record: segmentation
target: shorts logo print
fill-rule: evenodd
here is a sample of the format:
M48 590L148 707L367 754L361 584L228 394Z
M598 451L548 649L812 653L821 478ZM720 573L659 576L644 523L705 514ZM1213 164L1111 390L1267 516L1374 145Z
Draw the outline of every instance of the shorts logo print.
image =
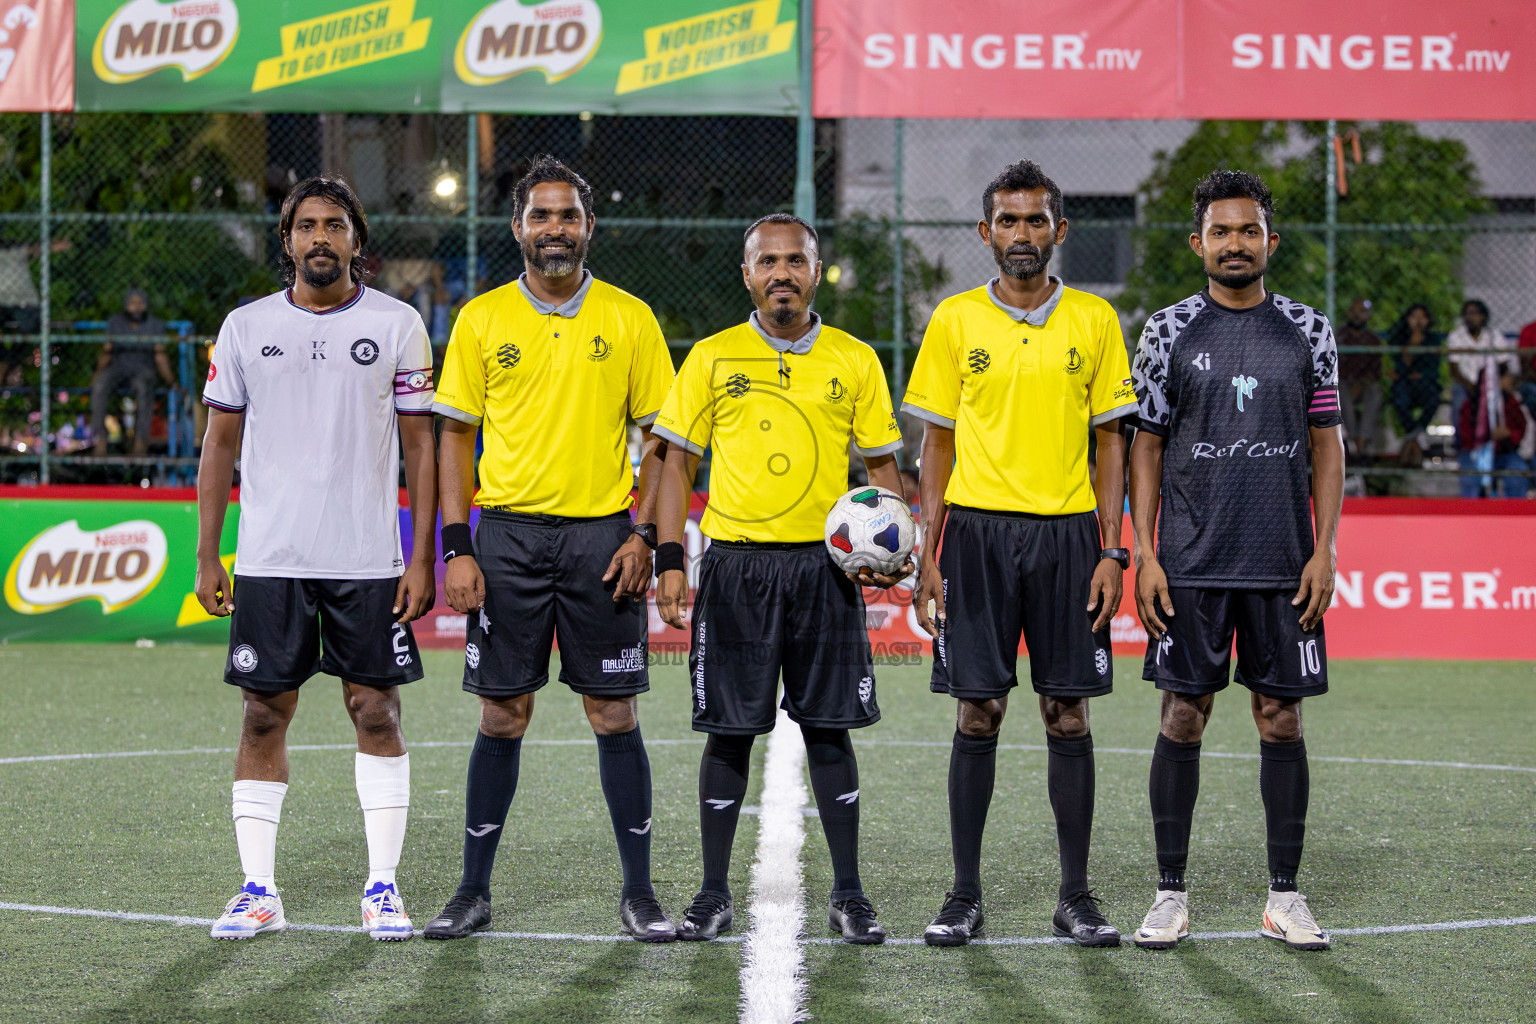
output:
M706 709L706 693L704 681L706 646L706 622L700 621L697 631L696 646L696 665L694 675L694 692L698 710L702 712Z
M968 364L973 374L980 374L986 371L990 365L990 356L985 349L977 348L969 351Z
M248 644L240 644L232 653L232 663L237 670L246 673L253 671L258 663L258 656L254 649Z
M465 655L467 665L469 669L474 670L478 668L480 661L480 651L478 647L475 643L471 642L466 644Z
M619 658L606 658L601 661L601 671L606 674L638 672L645 668L645 658L641 645L621 650Z
M1095 655L1095 668L1100 676L1106 675L1109 667L1109 660L1107 652L1101 648L1096 650Z
M406 628L403 624L396 623L393 627L394 631L392 646L397 666L402 667L408 666L413 662L409 650Z
M867 675L862 677L858 685L858 694L861 703L867 705L873 693L874 681L872 677Z
M1173 638L1171 634L1166 634L1157 644L1157 654L1155 658L1157 664L1161 665L1165 655L1170 655L1173 644Z

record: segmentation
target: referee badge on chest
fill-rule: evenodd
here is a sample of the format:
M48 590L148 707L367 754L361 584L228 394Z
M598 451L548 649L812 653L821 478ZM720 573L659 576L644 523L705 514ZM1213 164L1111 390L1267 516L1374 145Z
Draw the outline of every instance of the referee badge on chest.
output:
M1069 348L1067 352L1064 367L1065 371L1070 374L1077 374L1083 369L1084 362L1075 346Z
M587 345L587 350L586 354L588 359L595 362L606 360L612 354L612 346L597 334Z
M520 349L515 344L508 342L497 349L496 360L499 365L506 369L511 369L516 367L520 361L521 357Z
M982 374L990 367L990 356L986 349L974 348L968 354L968 364L973 374Z
M825 393L828 401L833 402L839 402L846 396L846 388L843 386L838 377L834 376L828 381Z

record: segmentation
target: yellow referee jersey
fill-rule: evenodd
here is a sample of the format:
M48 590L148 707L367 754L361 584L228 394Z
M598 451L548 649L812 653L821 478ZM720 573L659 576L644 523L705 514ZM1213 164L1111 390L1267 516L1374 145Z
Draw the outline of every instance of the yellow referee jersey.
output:
M697 455L712 447L708 504L701 523L702 532L714 540L794 543L823 540L826 513L847 488L850 437L860 454L870 457L898 451L902 443L883 370L873 349L845 332L826 326L816 317L807 335L792 343L769 338L757 327L754 319L698 342L690 352L653 428L656 435Z
M484 447L476 505L520 512L579 517L605 516L631 506L632 475L626 444L626 418L648 426L658 413L673 381L672 363L657 320L644 302L583 272L585 281L576 295L558 308L533 297L520 280L477 297L463 308L454 326L434 401L435 412L466 423L483 423Z
M1030 313L1001 303L991 284L947 298L934 311L909 380L902 408L913 416L955 430L955 466L944 498L947 503L992 510L1058 515L1091 511L1096 507L1087 462L1090 427L1136 412L1126 350L1117 316L1105 299L1057 283L1057 292L1047 304Z

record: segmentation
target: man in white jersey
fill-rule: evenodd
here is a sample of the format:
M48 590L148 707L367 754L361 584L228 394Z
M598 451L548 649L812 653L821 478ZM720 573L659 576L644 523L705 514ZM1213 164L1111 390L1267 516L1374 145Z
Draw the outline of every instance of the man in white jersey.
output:
M211 615L233 615L225 681L242 688L244 712L233 789L233 817L245 883L210 931L214 938L241 939L286 927L274 877L276 832L288 777L285 736L303 683L319 671L339 677L358 740L355 769L370 864L361 906L364 926L374 939L407 939L414 933L395 883L409 800L409 763L400 726L399 685L423 677L410 623L433 606L436 510L432 359L427 333L415 309L362 285L367 226L360 203L345 180L312 177L296 185L281 207L282 271L291 287L231 312L220 329L203 399L211 409L199 473L198 600ZM241 474L241 514L232 588L218 549L238 452ZM414 537L411 563L403 562L398 517L399 453L403 447Z

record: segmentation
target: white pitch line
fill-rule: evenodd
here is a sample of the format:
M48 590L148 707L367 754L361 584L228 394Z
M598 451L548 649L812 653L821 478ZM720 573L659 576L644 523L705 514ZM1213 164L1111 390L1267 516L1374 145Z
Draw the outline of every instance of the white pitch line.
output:
M1529 773L1536 773L1536 766L1525 766L1466 762L1331 756L1308 754L1309 762L1368 765L1422 767ZM235 748L199 748L186 749L95 752L23 756L0 758L0 765L29 763L143 757L222 754L235 753ZM862 740L860 746L889 747L951 748L950 741ZM321 751L355 751L355 744L306 744L287 747L290 752ZM592 741L583 739L567 740L524 739L524 746L589 746ZM415 741L407 745L416 748L460 748L472 746L469 741ZM1202 758L1257 760L1261 756L1255 752L1202 752ZM646 739L646 746L703 745L698 738L682 739ZM1149 749L1097 747L1095 753L1150 756L1154 753ZM1004 751L1046 752L1047 746L1026 744L999 744L998 749Z
M0 910L54 916L68 916L150 923L163 923L186 927L210 927L215 919L173 915L140 913L17 903L0 902ZM1442 932L1536 925L1536 915L1520 917L1480 919L1400 925L1373 926L1330 930L1333 936L1364 936ZM481 939L524 939L528 940L620 943L634 941L627 936L565 933L506 932L488 931L475 934ZM998 937L973 939L973 945L1021 946L1070 944L1070 939L1050 937ZM1196 941L1256 939L1261 937L1256 930L1192 933L1189 938ZM289 923L287 930L325 933L362 934L361 927ZM887 946L922 945L922 938L893 938L886 941ZM805 945L841 945L843 940L831 938L801 939ZM715 942L738 943L744 941L738 936L720 936Z
M803 973L803 947L799 938L805 923L800 855L805 837L803 809L808 799L802 776L805 748L800 728L780 709L765 757L757 855L752 869L750 913L752 926L743 943L740 1024L790 1024L803 1019L806 983Z

